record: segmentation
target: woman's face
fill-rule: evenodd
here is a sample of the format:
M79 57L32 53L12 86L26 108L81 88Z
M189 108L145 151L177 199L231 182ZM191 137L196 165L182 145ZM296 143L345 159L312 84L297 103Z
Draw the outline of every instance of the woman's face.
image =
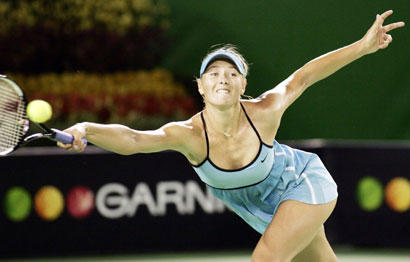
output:
M203 96L205 103L209 103L216 106L229 106L238 102L242 94L244 94L247 81L238 71L234 65L224 60L216 60L210 64L198 82L198 87L199 93Z

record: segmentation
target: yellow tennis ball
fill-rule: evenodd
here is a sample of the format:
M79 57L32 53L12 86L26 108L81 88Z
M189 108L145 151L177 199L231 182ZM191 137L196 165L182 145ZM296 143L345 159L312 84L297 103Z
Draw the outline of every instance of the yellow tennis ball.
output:
M52 116L52 109L51 105L47 102L43 100L33 100L28 104L27 109L27 115L31 121L38 123L43 123L49 120Z

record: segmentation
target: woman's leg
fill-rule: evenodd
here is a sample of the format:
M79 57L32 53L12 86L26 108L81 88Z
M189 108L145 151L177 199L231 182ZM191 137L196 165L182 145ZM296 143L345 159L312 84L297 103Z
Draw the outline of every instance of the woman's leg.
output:
M252 255L252 261L259 262L269 261L270 262L290 262L292 259L309 245L320 231L324 223L332 212L336 204L336 200L326 204L316 205L312 205L293 200L288 200L281 203L272 221L259 241Z
M338 261L338 260L326 237L325 233L324 226L322 226L318 234L314 238L312 242L293 259L292 262L306 262L315 261L334 262Z

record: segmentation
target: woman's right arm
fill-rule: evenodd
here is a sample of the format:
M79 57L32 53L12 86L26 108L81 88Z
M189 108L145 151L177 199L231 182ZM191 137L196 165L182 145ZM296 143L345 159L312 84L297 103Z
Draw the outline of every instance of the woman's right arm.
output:
M125 126L117 124L100 124L86 122L75 125L63 131L73 135L75 137L73 144L66 144L58 143L59 146L70 151L79 152L83 151L85 146L81 139L84 138L89 142L104 149L123 155L128 155L138 153L145 153L156 152L166 150L175 150L183 153L183 146L182 144L184 135L181 133L188 129L181 122L174 122L167 124L156 130L142 131L134 130Z

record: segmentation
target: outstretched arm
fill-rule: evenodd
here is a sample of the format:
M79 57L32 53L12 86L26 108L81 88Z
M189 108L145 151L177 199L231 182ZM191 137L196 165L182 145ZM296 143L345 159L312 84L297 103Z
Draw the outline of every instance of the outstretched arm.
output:
M164 150L171 150L182 151L181 134L184 129L183 124L176 122L170 123L156 130L146 131L142 131L134 130L125 126L116 124L104 124L88 123L83 123L77 124L65 130L64 131L73 135L75 138L72 145L68 144L56 143L61 147L71 151L79 152L84 150L85 146L81 139L82 138L86 138L88 142L110 151L124 155L128 155L136 153L143 153L156 152Z
M329 76L348 64L356 60L365 55L373 53L381 49L387 48L392 41L392 37L388 32L394 29L404 26L404 22L398 22L383 26L384 20L394 12L390 10L385 12L381 15L377 15L375 21L362 39L350 45L328 53L310 61L273 89L263 94L261 98L265 98L271 101L271 104L278 110L283 111L299 97L308 87L321 80Z

